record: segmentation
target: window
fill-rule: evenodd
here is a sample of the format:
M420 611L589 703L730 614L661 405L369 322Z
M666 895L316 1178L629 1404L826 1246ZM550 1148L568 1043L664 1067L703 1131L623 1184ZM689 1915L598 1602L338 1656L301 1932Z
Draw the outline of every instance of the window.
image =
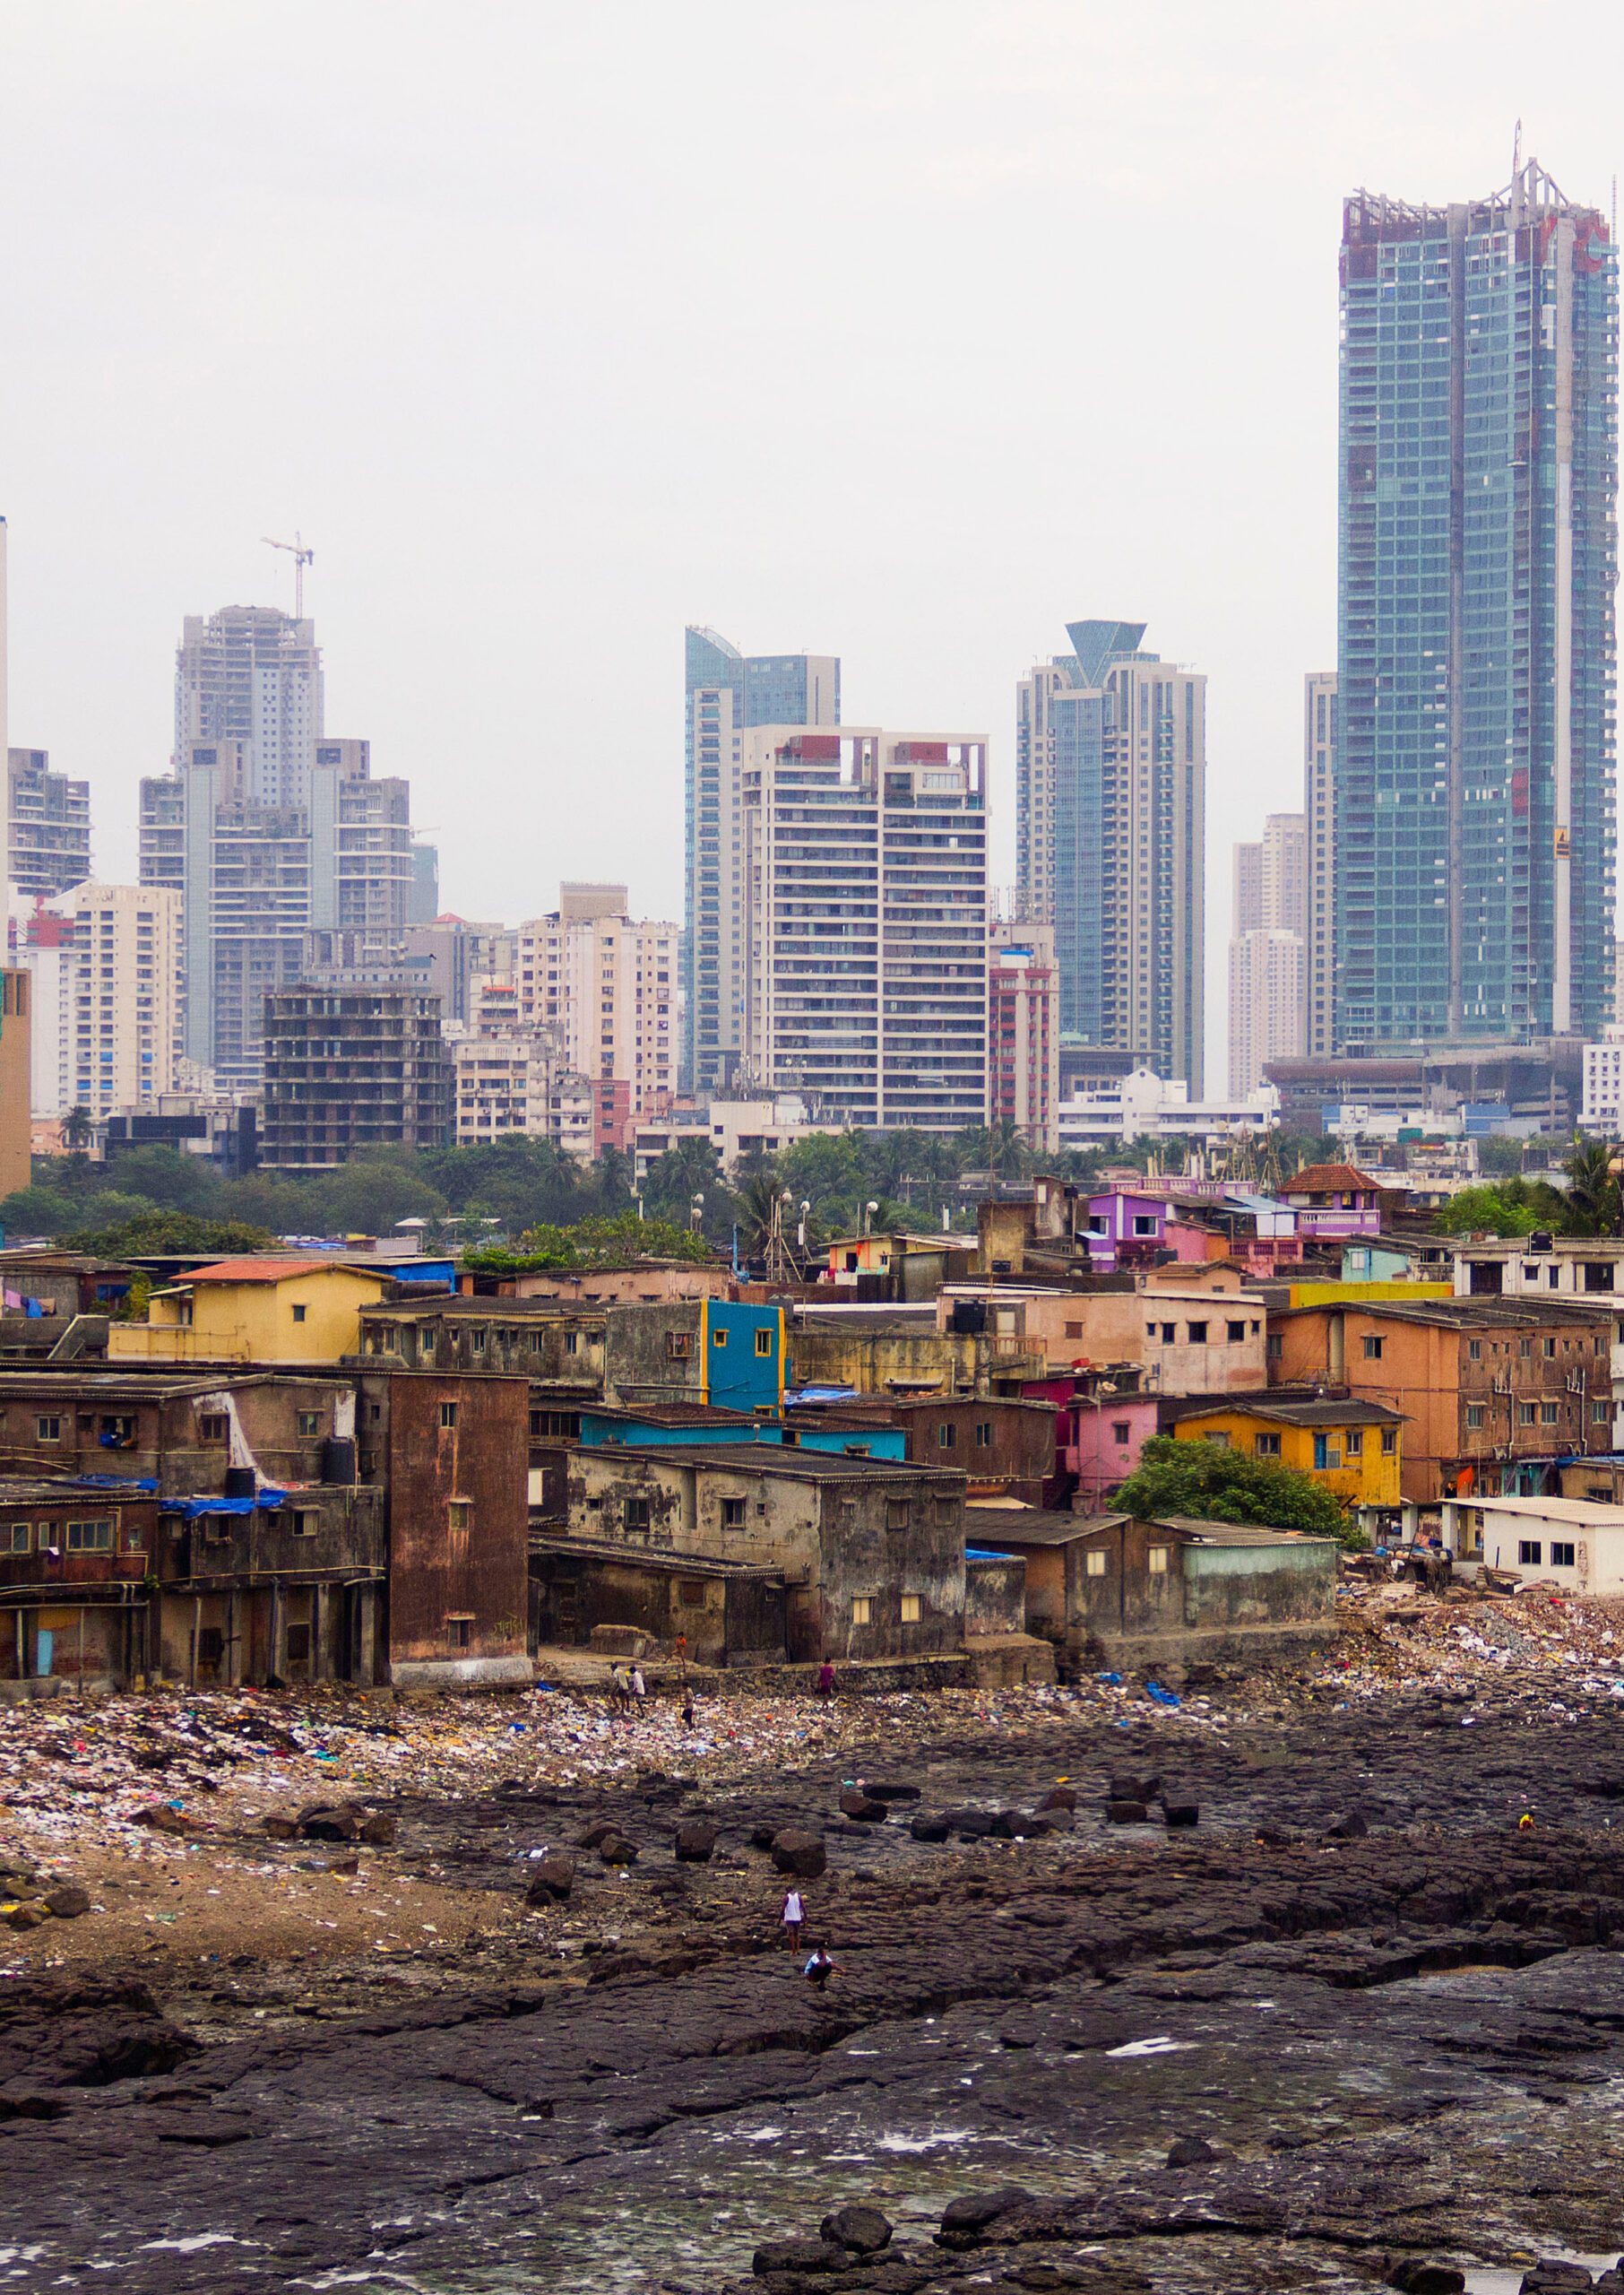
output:
M1518 1423L1524 1425L1532 1425L1535 1423L1536 1414L1536 1405L1532 1402L1523 1402L1518 1405Z
M1136 1237L1146 1237L1154 1238L1157 1233L1157 1220L1155 1215L1133 1215L1133 1233Z
M1532 1356L1532 1340L1527 1338L1523 1338L1519 1342L1518 1353L1520 1358L1526 1359Z
M692 1358L695 1335L690 1331L669 1331L666 1334L665 1349L668 1359L680 1360Z
M1204 1344L1207 1343L1209 1325L1205 1320L1190 1321L1188 1327L1189 1344Z
M482 1329L475 1327L470 1330L470 1341L471 1351L476 1352L484 1351L487 1344L487 1332Z
M319 1510L307 1508L291 1510L289 1519L290 1535L300 1538L314 1537L319 1533L321 1520Z
M67 1522L66 1529L66 1550L70 1553L111 1552L113 1543L113 1523L110 1518Z
M220 1442L228 1440L229 1429L229 1416L222 1413L204 1413L200 1416L199 1425L200 1439L205 1442Z
M27 1555L31 1549L32 1526L26 1522L14 1522L0 1527L0 1555Z
M1358 1429L1350 1429L1345 1431L1343 1441L1344 1457L1350 1459L1363 1457L1363 1432Z
M650 1526L651 1515L650 1500L642 1496L627 1495L622 1498L622 1526L628 1530L646 1530Z
M906 1530L911 1522L911 1503L905 1498L893 1498L886 1501L886 1527L888 1530Z
M1315 1434L1314 1439L1314 1467L1317 1471L1340 1468L1343 1459L1340 1444L1332 1441L1326 1434Z
M322 1432L323 1423L322 1415L316 1411L302 1411L298 1414L298 1431L300 1437L307 1439L319 1436Z
M1131 1421L1115 1420L1112 1424L1112 1440L1118 1446L1127 1446L1131 1441Z
M1610 1416L1611 1406L1604 1399L1593 1401L1591 1413L1593 1423L1599 1425L1606 1424Z
M1576 1546L1574 1542L1561 1541L1552 1541L1550 1549L1550 1566L1571 1568L1576 1567Z
M58 1415L42 1415L36 1417L36 1441L40 1443L56 1443L61 1440L61 1420Z
M448 1502L448 1521L451 1530L465 1531L471 1527L472 1511L471 1503L464 1498L454 1498Z
M921 1615L920 1597L913 1594L903 1594L901 1598L901 1622L904 1624L920 1623Z
M1257 1457L1267 1459L1279 1459L1282 1452L1282 1440L1279 1433L1257 1433L1254 1438L1254 1451Z
M729 1333L724 1329L717 1329L712 1333L712 1344L714 1348L725 1348L728 1343Z
M1471 1338L1468 1343L1468 1358L1474 1363L1482 1360L1482 1344L1480 1338Z
M1542 1560L1542 1548L1540 1541L1525 1539L1518 1542L1518 1563L1523 1565L1540 1565Z
M975 1435L977 1448L989 1448L992 1446L993 1432L991 1423L983 1421L976 1424Z
M312 1644L312 1628L308 1622L290 1622L285 1629L286 1656L289 1664L305 1664L310 1661ZM223 1637L220 1637L222 1648L215 1653L212 1662L218 1664L223 1653ZM201 1636L198 1654L201 1662L204 1657Z
M1244 1319L1228 1319L1226 1322L1226 1335L1227 1342L1232 1344L1243 1342L1247 1335L1247 1325Z
M1163 1344L1171 1345L1176 1341L1177 1325L1171 1322L1162 1322L1159 1327L1161 1339Z
M573 1329L566 1333L565 1345L565 1353L570 1356L579 1354L580 1334Z
M1207 1430L1204 1439L1217 1448L1227 1450L1231 1447L1231 1439L1228 1431L1218 1429Z
M706 1596L706 1586L704 1581L678 1581L678 1600L681 1605L687 1607L704 1606Z
M851 1606L851 1621L854 1625L866 1625L871 1623L872 1614L872 1597L853 1597Z
M1167 1574L1169 1549L1164 1546L1152 1546L1147 1550L1147 1569L1151 1575Z
M447 1644L454 1649L467 1649L471 1645L472 1614L447 1615L445 1622Z
M1084 1337L1084 1325L1080 1321L1067 1321L1064 1327L1065 1338L1080 1339Z
M1543 1355L1548 1359L1554 1358L1557 1353L1557 1342L1554 1337L1546 1337L1543 1342Z
M1553 1426L1558 1424L1559 1415L1558 1403L1552 1399L1540 1403L1540 1419L1542 1425Z
M757 1357L770 1358L773 1352L773 1333L770 1329L763 1328L755 1332L755 1353Z
M1268 1335L1266 1343L1266 1358L1272 1363L1278 1363L1283 1359L1283 1338L1279 1333Z
M457 1405L454 1402L443 1402L440 1406L440 1423L442 1426L454 1426L457 1422Z
M1103 1576L1107 1572L1109 1556L1103 1548L1093 1548L1086 1553L1085 1574L1091 1577Z
M747 1501L743 1496L725 1497L722 1502L722 1519L724 1527L731 1529L741 1529L745 1527L747 1517Z
M1481 1404L1468 1404L1465 1410L1465 1423L1468 1429L1481 1429L1484 1424L1485 1409ZM1392 1430L1386 1430L1384 1433L1384 1449L1387 1444L1387 1436Z
M940 1423L938 1426L937 1433L938 1448L951 1449L956 1446L956 1427L950 1423Z
M1382 1359L1385 1347L1385 1339L1382 1336L1366 1335L1362 1341L1363 1358L1371 1361Z
M291 1308L291 1320L296 1324L304 1324L307 1318L307 1308L306 1304L295 1303ZM289 1629L290 1638L295 1629Z

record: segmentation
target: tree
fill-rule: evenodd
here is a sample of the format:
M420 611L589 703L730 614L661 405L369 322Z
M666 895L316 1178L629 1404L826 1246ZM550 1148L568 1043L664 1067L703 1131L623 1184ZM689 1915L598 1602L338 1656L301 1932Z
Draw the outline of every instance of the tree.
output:
M1028 1143L1014 1119L1006 1116L999 1119L988 1131L987 1160L995 1199L1002 1187L1021 1185L1031 1175L1032 1157Z
M1136 1471L1122 1485L1114 1503L1118 1509L1153 1520L1173 1516L1301 1530L1341 1538L1348 1524L1337 1498L1309 1476L1212 1442L1162 1436L1145 1442Z
M210 1220L149 1206L105 1227L82 1230L61 1238L67 1248L96 1256L116 1259L127 1256L207 1253L225 1257L274 1248L276 1238L263 1230L240 1222ZM104 1202L129 1201L108 1196Z
M88 1109L82 1104L75 1104L67 1111L61 1120L61 1136L64 1146L71 1155L81 1156L89 1148L94 1135L93 1122Z
M1605 1142L1576 1133L1573 1150L1562 1166L1569 1183L1566 1201L1565 1232L1576 1236L1611 1235L1619 1232L1620 1222L1620 1191L1612 1168L1612 1150Z
M644 1186L645 1208L687 1222L694 1196L711 1193L721 1184L716 1157L708 1136L695 1134L680 1139L652 1165Z
M1440 1233L1455 1234L1475 1233L1505 1238L1524 1235L1539 1227L1560 1228L1568 1215L1564 1199L1547 1185L1513 1177L1460 1190L1435 1216L1435 1225Z

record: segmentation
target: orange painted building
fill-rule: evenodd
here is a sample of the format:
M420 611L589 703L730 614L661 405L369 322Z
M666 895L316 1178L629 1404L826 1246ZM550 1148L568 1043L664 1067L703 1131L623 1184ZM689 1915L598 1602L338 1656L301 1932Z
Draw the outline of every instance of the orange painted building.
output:
M1385 1403L1404 1415L1401 1494L1422 1505L1474 1489L1492 1494L1530 1487L1529 1470L1539 1463L1611 1451L1611 1314L1571 1302L1463 1300L1309 1306L1270 1314L1268 1345L1270 1384L1322 1382L1360 1399Z

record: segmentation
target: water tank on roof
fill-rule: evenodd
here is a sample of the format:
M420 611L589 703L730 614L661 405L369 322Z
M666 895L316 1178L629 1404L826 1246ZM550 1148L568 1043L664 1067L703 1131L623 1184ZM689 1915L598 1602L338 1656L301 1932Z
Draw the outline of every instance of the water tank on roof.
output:
M1553 1234L1551 1231L1537 1231L1531 1232L1526 1240L1526 1250L1532 1253L1551 1253L1554 1247Z

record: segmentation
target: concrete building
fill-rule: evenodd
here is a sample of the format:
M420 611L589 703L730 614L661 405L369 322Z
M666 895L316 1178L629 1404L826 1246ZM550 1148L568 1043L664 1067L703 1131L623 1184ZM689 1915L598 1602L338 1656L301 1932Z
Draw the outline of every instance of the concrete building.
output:
M1223 1139L1241 1132L1262 1133L1273 1129L1280 1120L1280 1093L1266 1082L1248 1093L1219 1101L1193 1097L1183 1077L1169 1081L1147 1064L1135 1069L1125 1079L1081 1091L1058 1104L1054 1124L1061 1149L1084 1149L1134 1140L1143 1137Z
M1266 1061L1300 1055L1303 1047L1308 874L1306 820L1301 814L1274 814L1267 818L1263 840L1234 846L1234 889L1229 957L1229 1087L1231 1097L1243 1096L1262 1083Z
M1445 1549L1464 1563L1477 1562L1519 1581L1550 1585L1577 1597L1616 1597L1624 1592L1624 1508L1616 1503L1553 1496L1511 1498L1478 1494L1464 1500L1446 1500L1441 1510Z
M25 970L0 969L0 1199L30 1185L31 1172L30 1140L30 976Z
M521 1025L550 1032L558 1048L560 1072L583 1078L592 1089L593 1122L591 1154L630 1147L637 1122L663 1114L674 1095L678 1070L680 937L675 923L633 920L625 885L563 884L557 911L516 928L514 974Z
M210 618L187 617L176 671L176 743L169 775L141 783L141 879L181 892L186 957L185 1054L228 1088L255 1087L263 1078L263 1011L267 992L297 985L309 967L306 935L312 931L357 932L392 955L406 928L413 888L409 790L403 780L372 780L369 742L327 736L323 722L321 661L311 624L267 609L229 608Z
M169 887L85 882L52 902L51 910L66 923L57 1014L61 1106L83 1108L97 1121L117 1110L134 1109L179 1087L183 965L181 894Z
M11 888L15 900L49 898L88 879L91 873L90 784L50 770L48 751L11 748L7 753L7 830Z
M28 977L30 1030L30 1100L33 1117L48 1121L61 1117L73 1104L67 1061L70 1036L64 1022L73 974L73 921L37 897L29 908L19 907L11 919L11 962Z
M686 1022L681 1084L699 1096L738 1091L743 1044L745 960L740 899L743 826L741 735L748 729L770 724L834 728L841 721L839 659L808 654L747 656L713 630L692 625L685 632L685 888L684 976Z
M1298 1397L1278 1389L1197 1401L1180 1399L1162 1406L1175 1439L1213 1442L1306 1475L1349 1507L1397 1511L1401 1502L1402 1417L1386 1404L1352 1399L1325 1397L1309 1389Z
M1054 1115L1059 1098L1059 1014L1053 927L997 920L990 933L987 1122L991 1127L1012 1122L1036 1153L1049 1154L1058 1145Z
M504 1136L557 1137L551 1120L555 1090L564 1073L556 1026L528 1024L523 1016L520 990L515 981L485 974L472 983L471 1018L445 1029L454 1072L456 1143L460 1146L481 1144Z
M1050 922L1055 928L1062 1029L1090 1045L1129 1052L1196 1094L1204 1088L1205 814L1205 678L1141 650L1145 624L1082 620L1067 626L1073 652L1037 666L1017 688L1017 882L1026 913Z
M367 1145L444 1148L453 1135L452 1074L442 1035L439 999L410 989L300 984L267 993L264 1009L264 1095L261 1132L261 1162L270 1168L307 1171L338 1167Z
M146 1321L120 1322L108 1334L108 1361L194 1363L335 1364L359 1352L361 1312L383 1300L393 1287L390 1278L332 1258L264 1252L191 1268L180 1280L151 1293Z
M1490 195L1428 207L1360 190L1344 201L1342 240L1337 711L1335 739L1335 1050L1600 1036L1613 1016L1618 274L1606 214L1569 201L1534 160Z
M1304 716L1305 922L1305 1002L1303 1051L1309 1059L1327 1058L1333 1049L1333 991L1335 858L1334 792L1336 679L1334 672L1315 671L1305 676Z
M1583 1099L1579 1115L1579 1128L1611 1140L1624 1137L1624 1034L1614 1031L1605 1042L1584 1046Z
M987 1101L988 938L985 740L855 729L812 732L763 726L743 736L744 1060L746 1070L762 1093L797 1092L817 1116L859 1126L948 1131L984 1122Z

